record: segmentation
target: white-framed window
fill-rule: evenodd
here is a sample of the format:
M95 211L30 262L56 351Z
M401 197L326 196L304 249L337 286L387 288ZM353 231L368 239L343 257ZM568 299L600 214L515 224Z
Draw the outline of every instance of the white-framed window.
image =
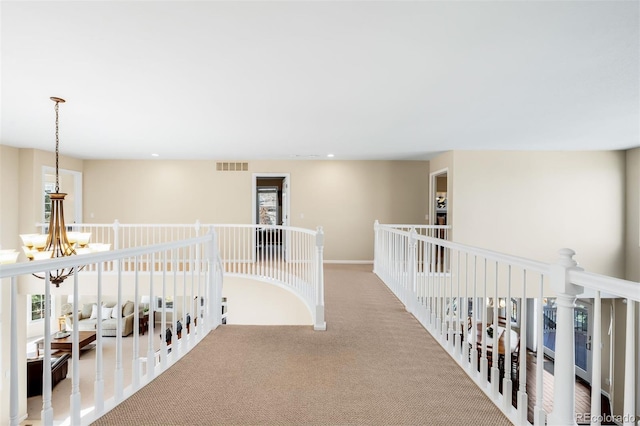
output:
M46 295L42 294L29 295L28 318L29 321L32 322L38 321L44 319L47 314L47 310L45 304L45 296ZM49 312L51 312L52 304L54 302L51 302L49 308Z
M82 173L70 170L59 169L60 188L60 192L67 194L65 201L65 220L66 224L77 223L82 223ZM43 206L42 215L44 224L48 223L51 210L51 203L49 194L55 192L56 175L54 167L42 166L42 198ZM46 229L42 231L46 232Z
M48 178L52 175L46 175L44 185L44 223L48 222L50 218L52 205L51 200L49 194L55 192L55 182L51 182Z

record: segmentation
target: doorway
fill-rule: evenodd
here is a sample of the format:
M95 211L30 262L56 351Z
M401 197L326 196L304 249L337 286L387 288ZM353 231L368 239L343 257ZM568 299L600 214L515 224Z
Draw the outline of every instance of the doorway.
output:
M289 175L281 173L263 173L253 175L253 204L252 208L253 224L260 226L256 231L255 247L258 257L267 253L271 256L280 258L282 256L287 257L288 234L280 229L276 229L276 226L289 226Z
M449 225L448 180L448 169L445 168L430 174L430 192L431 196L430 201L431 209L430 213L432 219L430 224L437 225Z

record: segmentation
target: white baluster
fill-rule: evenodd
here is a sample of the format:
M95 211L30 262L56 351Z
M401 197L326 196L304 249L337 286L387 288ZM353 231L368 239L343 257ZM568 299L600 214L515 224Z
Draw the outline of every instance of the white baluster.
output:
M416 232L413 228L409 234L407 250L407 265L406 276L407 280L406 291L406 303L405 307L406 311L414 315L416 314L415 304L416 296L415 297L416 289L416 274L417 252Z
M453 325L452 337L454 354L456 358L460 359L461 353L460 351L462 334L460 332L462 321L462 313L461 298L462 300L460 277L460 264L461 252L457 249L456 266L456 274L457 290L455 302L456 310L453 310L453 301L451 304L452 308L451 312L455 319L456 320Z
M432 273L430 274L431 280L431 295L430 310L431 308L430 329L433 331L437 329L437 323L436 319L437 315L437 274L438 270L437 261L437 246L435 243L431 245L432 269Z
M173 271L173 305L172 324L175 331L175 338L172 345L173 351L175 351L173 358L176 359L180 356L181 351L183 342L182 337L178 338L178 329L177 324L179 320L178 318L177 293L177 256L176 251L174 248L171 252L171 263ZM182 336L182 329L180 332L180 336Z
M591 423L597 425L601 425L601 420L600 416L602 412L601 409L601 351L601 292L597 290L594 299L594 308L592 324L593 324L592 337L592 366L591 389Z
M19 414L19 397L18 374L18 344L17 331L18 327L17 316L17 277L11 277L10 292L10 367L10 426L16 426L20 423Z
M43 424L48 425L52 424L53 420L53 411L51 403L51 391L52 387L51 376L51 327L50 323L51 315L51 308L50 276L50 272L46 271L45 274L44 325L44 343L43 366L43 380L42 399L43 403L41 417Z
M434 245L436 261L436 273L434 278L435 286L434 290L435 298L435 302L434 313L435 317L434 328L436 339L441 339L442 323L442 317L441 300L442 296L441 281L442 263L441 246L437 243Z
M492 355L491 381L492 389L493 398L496 400L499 392L499 367L498 369L499 361L499 336L498 329L499 323L498 316L499 304L498 281L498 261L495 262L494 279L494 292L493 315L493 332ZM509 352L509 346L505 346L505 365L506 363L507 355Z
M73 326L72 333L72 388L70 398L70 416L72 425L80 425L81 421L81 402L79 356L79 322L80 318L78 317L79 297L78 286L79 288L79 278L77 273L74 277L72 315Z
M114 250L116 250L120 249L119 233L120 225L119 221L117 219L114 221L113 228L114 233L113 242L113 246Z
M116 355L114 377L114 398L117 405L123 398L123 380L122 345L122 327L124 320L122 314L122 263L121 259L118 259L116 264L118 269L117 274L117 298L116 307L117 311L116 320Z
M469 332L467 323L469 300L469 274L468 253L465 253L465 263L464 268L465 278L464 297L461 306L459 307L461 322L462 320L461 333L462 331L461 340L460 355L468 369L469 361L470 361L468 356L469 352L469 346L467 339L467 335Z
M162 251L162 300L161 323L161 342L160 359L161 371L164 371L167 367L167 353L168 349L166 340L167 340L166 308L166 251ZM154 267L155 270L155 264Z
M318 227L316 237L316 246L317 252L316 256L317 280L316 308L314 330L326 330L326 324L324 316L324 286L323 263L324 233L322 227Z
M137 255L134 259L134 337L133 348L132 371L132 385L134 393L140 386L140 378L141 374L140 367L140 359L139 344L140 340L139 335L139 326L140 322L139 311L140 307L139 306L140 295L139 286L139 277L138 258Z
M487 324L487 303L488 299L487 290L487 259L484 257L484 268L483 291L483 302L478 307L482 309L482 325L481 329L482 343L480 365L480 377L482 385L486 384L488 377L488 360L486 355L487 353Z
M472 340L470 354L471 359L472 377L477 378L478 372L478 362L477 339L477 322L478 308L477 285L477 257L478 256L474 255L473 272L473 291L472 314L472 326L470 331Z
M448 248L443 247L444 253L444 264L442 276L443 288L443 323L442 327L444 338L443 342L446 348L449 352L453 352L453 327L454 317L453 312L454 290L454 278L451 270L452 254Z
M543 335L543 316L544 276L541 276L539 287L539 295L537 301L536 317L538 318L536 329L536 335L537 339L536 346L537 350L536 377L536 389L543 389L544 384L543 379L544 350ZM545 418L546 414L543 408L543 392L536 392L536 399L534 407L534 426L543 426L545 423ZM556 335L556 344L560 336ZM555 365L558 367L557 356ZM571 371L574 371L572 366Z
M449 339L449 344L451 347L452 341L452 337L450 336L451 324L451 315L447 313L448 303L452 302L453 293L449 267L450 256L449 249L443 246L442 248L443 254L443 262L441 278L443 288L442 309L442 315L443 319L442 330L443 339Z
M155 253L151 253L151 257L147 257L147 264L149 272L149 278L150 282L149 287L149 298L150 302L149 309L149 314L148 329L149 333L147 355L147 368L146 366L147 380L149 382L155 377L155 356L153 342L155 330L155 307L154 284L153 279L154 275Z
M103 353L102 330L102 277L103 263L98 263L98 270L97 293L97 306L96 329L96 374L94 384L94 396L95 414L98 416L104 412L104 390L103 367Z
M426 300L425 325L428 330L430 330L432 322L431 321L432 307L431 309L432 299L433 277L433 268L434 263L433 258L433 250L431 242L427 242L425 252L425 263L426 285L425 296Z
M505 317L507 326L505 340L505 351L504 366L505 374L503 380L503 391L504 411L510 410L512 405L511 400L512 391L511 368L513 360L512 359L513 355L511 351L511 319L510 319L512 310L511 291L512 273L510 263L508 266L507 289L507 293L505 307Z
M527 378L526 374L527 366L527 332L527 272L525 268L523 271L522 283L522 296L520 312L520 339L519 370L517 373L519 376L519 387L517 397L517 404L519 424L524 425L528 425L528 396L526 390L526 386Z

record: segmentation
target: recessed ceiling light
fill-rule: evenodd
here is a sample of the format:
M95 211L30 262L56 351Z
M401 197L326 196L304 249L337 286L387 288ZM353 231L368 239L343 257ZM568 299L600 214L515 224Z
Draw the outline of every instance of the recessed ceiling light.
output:
M327 157L332 158L334 157L334 154L328 154Z
M159 157L159 154L156 153L152 153L151 156L154 157Z

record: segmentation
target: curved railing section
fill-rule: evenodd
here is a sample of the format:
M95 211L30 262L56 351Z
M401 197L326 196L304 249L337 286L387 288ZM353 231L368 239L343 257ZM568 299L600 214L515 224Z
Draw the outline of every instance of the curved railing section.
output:
M116 220L113 224L74 224L68 227L74 231L92 233L92 242L108 244L117 249L161 243L200 236L215 230L217 248L223 264L225 274L256 279L276 285L290 291L302 300L310 312L315 330L325 330L324 303L323 258L324 236L321 226L315 231L296 227L268 225L218 224L202 224L198 222L191 224L121 224ZM177 259L168 257L167 261L183 262L185 253L176 253ZM123 271L132 271L133 265L125 263ZM106 273L114 271L106 266ZM48 224L40 224L44 229Z
M226 275L241 276L259 280L279 286L290 291L301 299L310 311L315 330L326 330L324 315L323 256L323 232L321 228L316 231L293 227L258 225L210 225L218 237L218 246Z

